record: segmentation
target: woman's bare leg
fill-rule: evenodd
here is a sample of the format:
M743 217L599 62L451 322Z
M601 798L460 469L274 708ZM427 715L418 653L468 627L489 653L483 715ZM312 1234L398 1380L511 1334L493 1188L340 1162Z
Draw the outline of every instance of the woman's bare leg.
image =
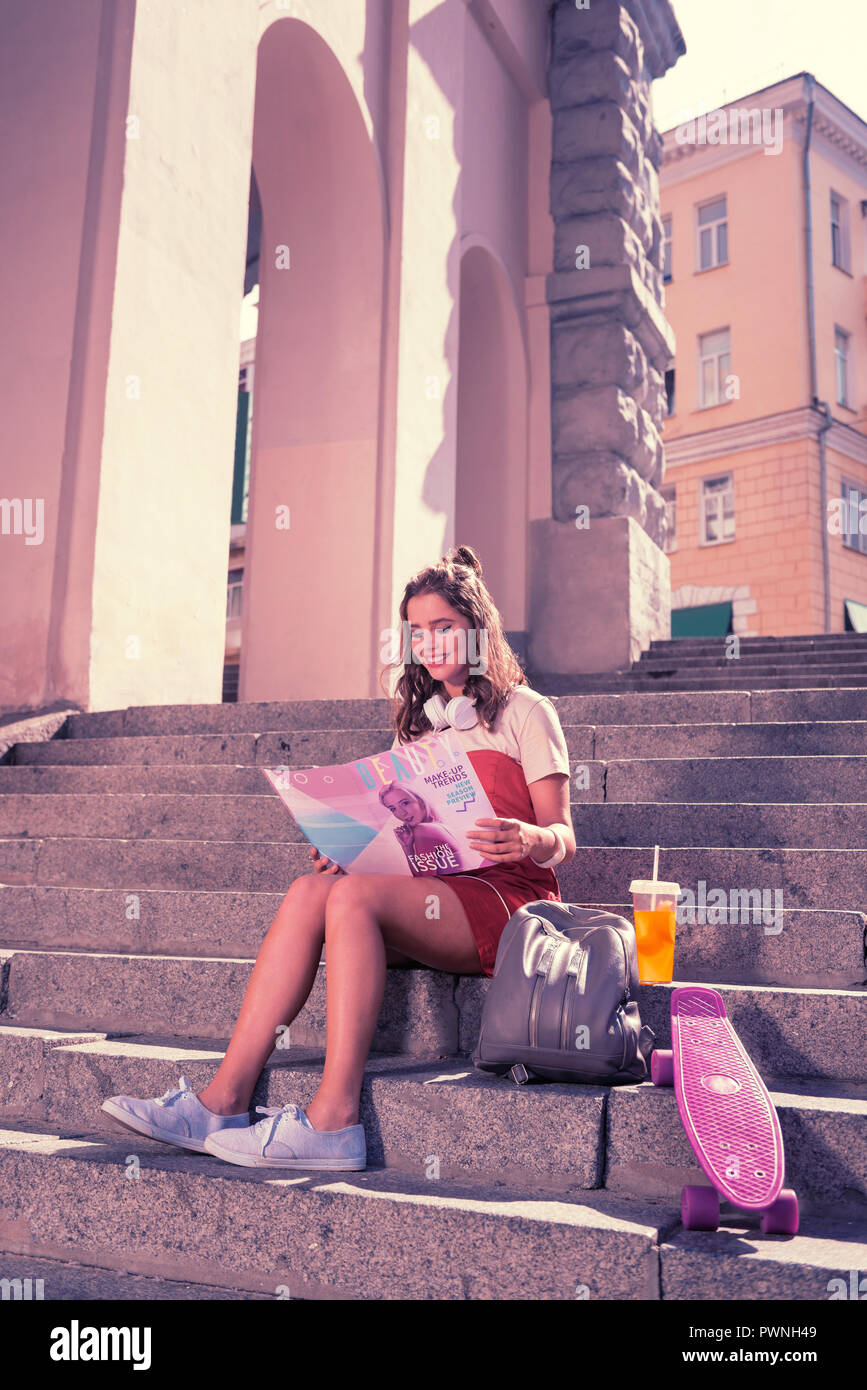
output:
M461 974L482 974L478 950L464 909L455 891L440 879L407 879L393 874L343 877L329 895L326 904L327 1049L324 1070L315 1098L304 1108L313 1126L322 1130L334 1130L357 1123L363 1074L384 994L388 948L400 950L422 964Z
M312 873L296 878L284 898L260 948L233 1034L223 1059L212 1081L197 1095L205 1107L220 1115L236 1115L248 1108L255 1086L266 1060L278 1044L278 1025L291 1023L304 1006L315 981L325 937L326 902L332 889L342 876ZM407 959L400 952L390 951L389 963L395 964Z

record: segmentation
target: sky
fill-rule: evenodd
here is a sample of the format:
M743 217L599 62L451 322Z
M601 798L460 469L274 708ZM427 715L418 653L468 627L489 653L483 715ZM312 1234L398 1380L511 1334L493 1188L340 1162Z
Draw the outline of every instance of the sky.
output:
M666 131L688 116L708 111L799 72L807 71L867 122L867 0L671 0L686 44L686 54L652 87L654 119L659 131Z

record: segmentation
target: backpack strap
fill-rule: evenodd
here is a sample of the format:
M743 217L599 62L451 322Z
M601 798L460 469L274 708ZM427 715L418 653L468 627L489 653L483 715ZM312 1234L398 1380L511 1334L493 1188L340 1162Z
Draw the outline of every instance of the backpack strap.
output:
M530 1073L523 1063L516 1063L510 1069L509 1074L511 1078L516 1085L522 1085L527 1084L530 1079Z
M655 1032L649 1026L645 1024L640 1029L638 1040L638 1050L646 1061L652 1049L655 1039Z

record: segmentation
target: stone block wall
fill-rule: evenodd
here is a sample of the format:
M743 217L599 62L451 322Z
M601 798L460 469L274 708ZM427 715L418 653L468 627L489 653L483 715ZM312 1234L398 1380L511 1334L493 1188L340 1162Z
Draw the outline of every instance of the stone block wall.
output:
M659 491L664 465L660 428L665 410L664 374L674 354L674 339L663 315L662 246L658 175L663 147L652 120L650 86L686 49L668 0L602 0L561 0L552 7L548 86L553 118L550 206L555 228L553 270L546 280L551 329L552 517L532 521L529 662L535 672L561 674L623 670L655 639L670 636L670 563L663 549L666 532L665 503Z
M550 278L552 377L553 513L555 520L573 520L576 506L588 506L591 517L632 516L660 548L665 540L665 506L658 489L663 473L663 450L659 432L665 409L664 373L673 355L673 338L663 316L662 243L658 179L662 148L651 114L650 84L685 48L668 2L596 0L587 8L578 8L573 0L561 0L553 9L549 81L553 120L553 155L550 186L551 210L555 225L554 273Z

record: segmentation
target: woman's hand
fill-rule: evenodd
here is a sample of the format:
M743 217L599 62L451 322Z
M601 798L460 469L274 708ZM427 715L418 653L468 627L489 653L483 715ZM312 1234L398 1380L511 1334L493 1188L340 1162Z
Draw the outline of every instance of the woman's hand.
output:
M324 856L320 856L317 847L311 846L309 851L310 857L314 858L314 872L319 873L329 873L335 876L346 873L341 867Z
M538 826L512 818L498 817L494 818L477 818L476 825L493 828L469 832L467 837L471 848L497 864L525 859L538 844L542 843Z

